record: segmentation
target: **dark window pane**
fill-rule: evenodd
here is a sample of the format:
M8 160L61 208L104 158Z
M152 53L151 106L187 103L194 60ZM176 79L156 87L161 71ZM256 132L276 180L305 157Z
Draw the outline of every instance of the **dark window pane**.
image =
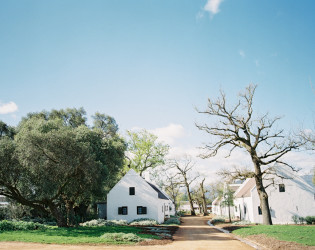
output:
M127 215L128 213L128 207L122 207L122 213L123 215Z
M135 195L135 187L129 187L129 195Z
M118 207L118 214L122 214L122 207Z
M279 184L279 192L285 192L285 185L283 184Z
M261 215L262 213L261 207L259 205L258 207L258 214Z

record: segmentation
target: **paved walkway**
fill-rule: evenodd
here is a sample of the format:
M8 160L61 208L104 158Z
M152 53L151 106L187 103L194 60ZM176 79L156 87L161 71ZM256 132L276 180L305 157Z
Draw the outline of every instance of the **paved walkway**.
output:
M109 246L99 245L95 246L79 245L62 245L48 244L30 243L8 242L0 242L0 249L8 249L31 250L51 250L55 249L72 250L91 250L112 249L116 250L120 249L135 250L141 249L156 250L167 250L171 249L182 250L190 250L217 249L240 250L253 249L253 248L235 239L228 234L225 234L207 225L208 217L182 217L182 224L174 236L174 242L167 245L145 246Z

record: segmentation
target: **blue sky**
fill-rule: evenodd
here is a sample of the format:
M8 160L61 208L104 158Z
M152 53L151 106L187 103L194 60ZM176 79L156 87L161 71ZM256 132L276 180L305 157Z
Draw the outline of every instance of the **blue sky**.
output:
M193 126L200 118L193 107L205 108L208 97L217 97L222 87L233 104L238 93L250 83L258 84L255 100L255 108L258 112L284 116L279 126L291 131L300 127L314 129L314 94L310 85L311 80L315 88L315 51L314 47L315 33L315 2L311 0L298 1L290 0L265 1L251 0L158 0L103 0L82 1L78 0L54 1L31 0L27 1L3 0L0 5L0 119L14 126L29 112L74 107L84 107L90 116L97 111L114 116L122 131L138 127L155 131L180 151L194 152L196 147L208 139ZM314 164L314 157L307 155L304 166Z

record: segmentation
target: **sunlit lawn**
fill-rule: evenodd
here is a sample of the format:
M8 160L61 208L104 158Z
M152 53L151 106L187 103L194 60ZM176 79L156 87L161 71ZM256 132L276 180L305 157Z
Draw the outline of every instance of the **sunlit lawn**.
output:
M110 241L106 239L99 237L105 233L117 233L115 232L132 233L137 234L138 236L145 239L150 238L158 238L157 236L153 236L148 234L139 234L143 230L137 227L123 226L106 226L102 227L89 227L67 228L50 227L49 229L43 230L21 231L8 231L0 232L0 241L13 241L30 242L45 243L68 244L98 243L115 244L135 244L131 242L122 242Z
M311 246L315 246L315 226L307 225L274 225L270 226L266 225L258 225L256 226L250 226L238 229L233 231L234 234L239 235L245 237L251 235L256 235L263 234L280 240L287 241L297 242L302 244Z

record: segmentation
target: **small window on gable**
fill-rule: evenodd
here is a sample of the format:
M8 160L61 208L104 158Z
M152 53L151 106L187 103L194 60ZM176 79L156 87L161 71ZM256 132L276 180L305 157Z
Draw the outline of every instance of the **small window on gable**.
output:
M285 185L283 184L279 184L279 192L285 192Z
M262 215L262 211L260 206L258 206L258 214L261 215Z
M135 187L129 187L129 195L135 195Z
M137 206L137 214L147 214L147 207Z
M122 207L118 207L118 214L121 215L127 215L128 213L128 207L126 206Z

